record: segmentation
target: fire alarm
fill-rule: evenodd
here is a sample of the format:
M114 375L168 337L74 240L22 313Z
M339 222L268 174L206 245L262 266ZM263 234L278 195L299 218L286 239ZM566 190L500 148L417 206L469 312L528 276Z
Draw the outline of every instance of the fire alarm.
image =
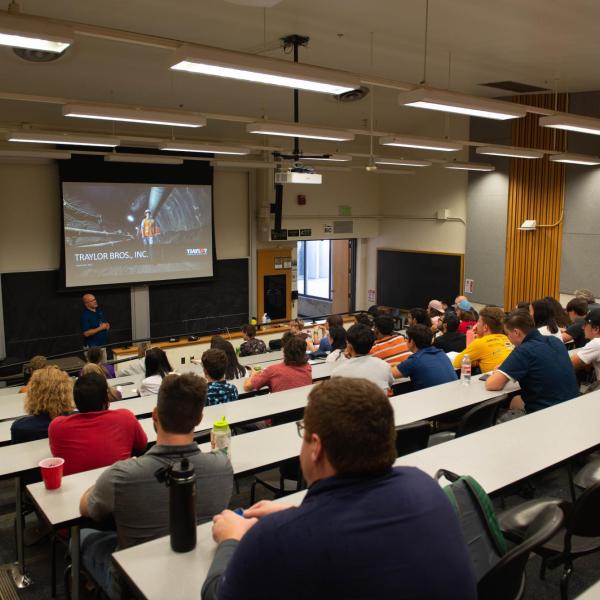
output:
M297 204L300 205L305 205L306 203L306 196L304 195L297 195Z

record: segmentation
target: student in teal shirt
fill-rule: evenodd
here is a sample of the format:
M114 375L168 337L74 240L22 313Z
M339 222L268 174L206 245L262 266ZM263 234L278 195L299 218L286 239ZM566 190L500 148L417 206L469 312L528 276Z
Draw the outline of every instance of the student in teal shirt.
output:
M213 348L204 352L201 359L205 377L208 383L206 406L215 405L237 400L238 398L238 392L236 387L225 380L225 374L228 362L227 356L223 350Z

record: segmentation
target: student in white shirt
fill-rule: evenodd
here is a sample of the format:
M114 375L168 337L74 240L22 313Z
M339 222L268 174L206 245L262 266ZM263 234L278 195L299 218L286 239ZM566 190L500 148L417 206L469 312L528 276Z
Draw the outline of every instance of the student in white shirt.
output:
M590 341L583 347L578 349L572 354L571 359L573 365L576 370L594 367L597 380L600 380L600 309L593 309L586 314L584 325L584 336Z
M344 377L365 378L374 383L384 390L388 390L394 382L390 365L383 360L368 354L376 340L372 331L368 326L356 324L347 330L347 339L346 354L351 357L332 372L330 377Z
M531 302L529 309L530 314L534 321L536 327L542 335L551 335L556 337L562 341L562 334L556 321L552 313L552 309L546 299L539 299Z
M146 352L145 359L145 379L143 380L139 391L141 396L157 394L163 379L166 375L173 371L173 370L164 351L159 348L152 348Z
M329 327L328 334L329 342L331 350L326 359L326 363L332 363L336 365L340 365L348 359L345 354L346 348L346 330L341 326L333 327Z

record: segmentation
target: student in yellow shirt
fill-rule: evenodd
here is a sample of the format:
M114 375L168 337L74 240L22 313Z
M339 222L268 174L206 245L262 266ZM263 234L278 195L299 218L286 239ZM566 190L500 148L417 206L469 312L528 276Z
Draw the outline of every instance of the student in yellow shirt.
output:
M465 350L456 356L452 365L457 369L461 367L461 362L465 354L469 355L473 366L478 365L482 373L492 370L502 363L514 348L503 331L504 311L498 307L486 306L480 311L479 316L475 329L477 338L467 346Z

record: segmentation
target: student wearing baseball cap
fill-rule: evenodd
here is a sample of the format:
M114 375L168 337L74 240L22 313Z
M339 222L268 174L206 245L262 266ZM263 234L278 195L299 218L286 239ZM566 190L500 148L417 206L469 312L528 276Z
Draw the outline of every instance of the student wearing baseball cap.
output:
M594 368L597 380L600 380L600 309L593 309L588 312L584 319L584 324L583 328L585 337L588 341L586 345L574 352L571 358L572 364L576 370Z

